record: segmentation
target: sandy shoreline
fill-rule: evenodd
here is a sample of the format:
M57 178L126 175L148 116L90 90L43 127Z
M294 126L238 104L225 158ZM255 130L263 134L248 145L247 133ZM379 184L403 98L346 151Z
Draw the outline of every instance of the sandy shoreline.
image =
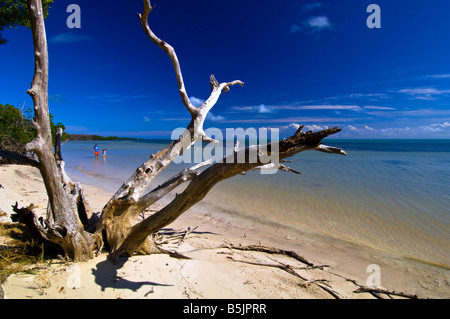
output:
M169 298L230 298L234 299L249 298L295 299L308 298L335 298L327 289L335 293L341 298L374 298L371 294L353 292L361 286L365 286L371 273L367 271L367 267L374 264L380 266L380 286L391 291L402 292L422 298L450 298L450 277L448 271L412 261L408 261L358 247L349 243L324 244L319 236L289 232L223 213L207 211L200 205L184 214L169 227L183 232L189 227L194 230L176 250L192 259L176 259L164 254L124 258L114 267L103 254L86 263L64 264L58 261L34 274L17 274L10 276L2 287L8 299L37 298L57 299L64 298L95 298L110 299L121 298L146 299ZM11 206L17 201L20 207L33 203L40 214L44 214L47 204L45 189L38 170L29 166L1 165L0 170L0 210L9 216L0 217L0 222L10 222ZM315 265L328 265L322 269L306 269L305 264L287 256L225 248L226 245L235 246L262 245L296 252ZM93 210L99 211L112 195L98 187L88 185L83 188ZM299 276L293 275L279 265L289 265ZM0 246L6 239L0 238Z

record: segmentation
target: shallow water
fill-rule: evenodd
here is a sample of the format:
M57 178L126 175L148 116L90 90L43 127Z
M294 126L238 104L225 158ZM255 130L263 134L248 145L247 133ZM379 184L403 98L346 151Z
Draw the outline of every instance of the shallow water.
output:
M329 140L326 144L344 148L348 155L344 156L310 151L296 155L288 166L301 171L302 176L280 171L272 175L263 175L258 172L251 172L243 176L237 176L219 183L204 200L204 205L212 206L239 215L266 223L273 223L281 227L288 227L299 232L325 235L331 240L337 239L366 246L398 256L420 261L450 269L450 140ZM63 154L68 172L74 180L89 184L96 184L113 193L151 154L166 146L170 141L98 141L100 148L108 150L106 158L94 159L92 149L95 144L91 141L70 141L63 146ZM184 164L172 164L153 182L156 186L188 165Z

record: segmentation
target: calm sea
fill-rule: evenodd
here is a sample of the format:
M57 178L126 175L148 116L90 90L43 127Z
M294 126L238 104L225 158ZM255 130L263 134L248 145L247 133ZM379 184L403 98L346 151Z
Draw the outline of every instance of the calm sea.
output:
M228 212L266 223L270 223L307 233L324 235L330 238L363 245L398 256L412 259L450 269L450 140L334 140L328 140L327 144L345 149L348 155L344 156L311 151L297 154L288 165L303 174L297 175L280 171L273 175L262 175L258 172L253 172L221 182L205 198L204 205L210 205ZM101 150L107 149L107 157L95 159L92 151L95 141L70 141L63 146L63 155L69 175L75 180L83 183L98 185L113 193L150 155L167 145L169 141L98 141ZM156 186L188 165L186 164L171 164L155 182Z

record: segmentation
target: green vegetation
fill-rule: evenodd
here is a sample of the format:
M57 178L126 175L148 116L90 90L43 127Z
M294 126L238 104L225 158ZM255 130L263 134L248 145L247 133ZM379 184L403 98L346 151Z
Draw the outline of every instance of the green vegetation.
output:
M0 149L14 152L22 154L26 154L25 145L35 137L36 133L31 121L31 110L27 109L23 112L14 106L7 104L0 104ZM54 124L52 115L50 115L50 122L53 140L55 140L56 133L58 128L65 130L65 126L61 123ZM68 133L63 132L62 140L67 140L69 137Z
M8 41L3 38L1 33L5 27L9 29L14 28L18 26L30 27L29 12L26 0L2 0L0 3L0 45L4 44ZM53 2L53 0L43 0L44 18L47 17L50 6Z
M35 131L30 119L23 114L20 110L9 104L4 105L0 104L0 147L1 149L15 152L23 154L25 153L25 144L31 141L35 135Z

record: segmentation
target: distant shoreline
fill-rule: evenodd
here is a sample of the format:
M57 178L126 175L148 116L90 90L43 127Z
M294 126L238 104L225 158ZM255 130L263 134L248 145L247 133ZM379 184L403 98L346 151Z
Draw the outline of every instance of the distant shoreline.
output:
M98 135L82 134L69 134L70 138L70 140L75 141L79 141L98 140L140 140L137 138L126 138L114 136L106 136L108 137Z

